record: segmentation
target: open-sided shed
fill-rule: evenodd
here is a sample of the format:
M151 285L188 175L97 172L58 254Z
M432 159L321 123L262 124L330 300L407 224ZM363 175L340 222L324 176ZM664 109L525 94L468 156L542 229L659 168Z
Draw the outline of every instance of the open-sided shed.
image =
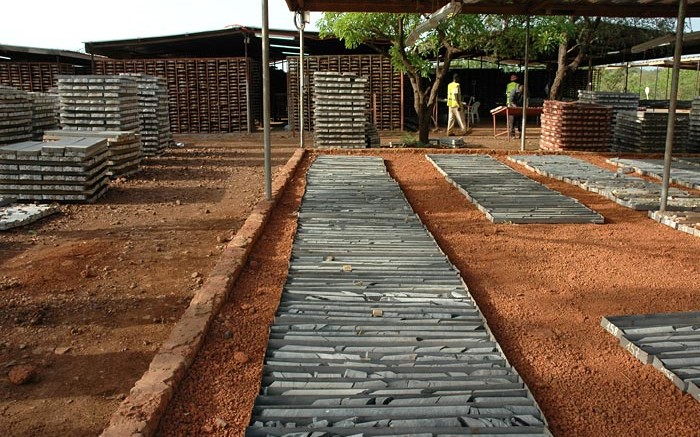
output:
M678 24L676 33L670 105L668 110L672 113L676 111L680 59L682 51L684 22L686 17L700 16L700 0L509 0L452 0L451 2L436 0L286 0L290 11L364 12L428 13L432 13L449 3L459 3L461 13L472 14L538 15L630 17L677 17ZM666 144L661 211L666 210L670 179L671 158L675 128L674 117L669 117ZM267 0L263 0L263 45L267 34ZM526 46L525 102L527 106L527 44ZM264 76L263 81L264 95L269 84ZM269 148L269 136L266 132L266 149ZM263 101L264 115L269 114L265 109L268 104Z

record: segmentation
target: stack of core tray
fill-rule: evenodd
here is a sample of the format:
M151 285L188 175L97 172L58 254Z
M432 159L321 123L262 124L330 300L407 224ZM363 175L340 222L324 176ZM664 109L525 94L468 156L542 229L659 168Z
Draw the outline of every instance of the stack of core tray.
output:
M160 155L172 142L172 137L170 129L167 84L164 79L139 73L124 73L123 76L133 77L137 81L138 87L139 113L143 154L147 156Z
M108 147L108 175L113 179L130 175L138 171L142 159L141 142L139 135L131 131L83 131L61 130L56 130L52 131L46 131L44 137L44 141L52 141L61 140L67 138L93 138L106 139Z
M689 134L687 146L687 153L700 153L700 97L695 97L692 102L689 124Z
M85 201L90 202L97 200L108 188L107 163L107 140L100 138L66 138L56 142L41 142L29 141L0 146L0 197L13 197L19 200Z
M323 148L366 148L366 109L368 101L367 94L367 79L351 73L314 72L315 89L314 134L316 147Z
M541 129L540 148L544 150L560 151L565 150L591 151L608 151L611 138L612 109L606 106L576 102L567 102L548 100L544 102L541 123Z
M139 130L138 86L133 78L122 76L58 76L58 87L60 102L60 123L63 128L74 130L89 131L120 131Z
M637 111L639 106L639 95L632 93L606 92L579 90L579 102L602 105L611 107L613 111L612 120L613 132L615 127L617 114L620 112Z
M614 133L614 141L613 150L617 152L656 153L664 153L667 130L668 117L669 113L665 109L658 112L622 112L618 114L617 124ZM677 112L674 136L674 151L681 153L686 151L689 127L689 114Z
M45 130L57 129L59 122L59 99L57 94L35 92L27 93L32 103L32 138L35 140L40 140Z
M0 86L0 144L4 144L29 140L32 136L32 104L27 93L10 87Z

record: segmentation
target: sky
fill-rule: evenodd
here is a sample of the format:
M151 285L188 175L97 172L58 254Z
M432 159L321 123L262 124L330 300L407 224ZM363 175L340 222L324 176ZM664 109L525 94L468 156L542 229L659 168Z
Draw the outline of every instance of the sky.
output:
M86 42L159 36L223 29L227 26L240 25L262 27L262 0L107 0L2 0L2 23L0 27L0 44L82 51ZM270 29L287 29L294 30L293 13L288 10L285 0L268 0L269 22ZM314 13L311 19L312 23L306 30L317 30L312 24L320 18L320 14Z
M83 51L85 42L160 36L222 29L230 25L262 26L262 0L256 0L46 0L2 0L2 24L0 28L0 44ZM284 0L268 0L269 20L270 28L294 30L293 14L289 11ZM307 30L317 30L314 24L321 16L314 12ZM700 30L700 20L693 19L692 30Z

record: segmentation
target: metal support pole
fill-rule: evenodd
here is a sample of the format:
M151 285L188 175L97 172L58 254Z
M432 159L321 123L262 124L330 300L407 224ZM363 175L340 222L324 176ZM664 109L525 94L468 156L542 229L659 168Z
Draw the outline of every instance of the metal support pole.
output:
M524 62L523 100L522 113L521 138L521 151L525 151L526 137L527 112L529 93L528 91L529 87L529 61L530 27L530 17L526 16L526 34Z
M250 36L247 32L244 37L244 45L245 67L245 71L246 83L245 87L246 93L247 131L248 134L252 133L252 124L253 122L252 117L253 115L251 109L250 82L251 82L250 71L250 61L248 57L248 48L250 40Z
M626 63L625 66L625 73L624 92L626 93L628 92L628 88L629 70L629 63Z
M671 93L669 105L669 113L665 146L663 178L662 185L662 193L660 201L660 212L666 211L670 180L672 149L674 140L678 89L679 82L680 60L682 53L683 35L687 4L687 0L679 0L679 6L673 64L671 87Z
M265 189L265 197L268 201L272 200L271 176L270 137L270 83L269 60L269 31L268 8L268 0L262 0L262 52L263 86L263 112L264 140L264 167Z
M305 17L303 11L298 11L295 16L295 20L298 19L299 23L294 22L299 32L299 100L299 119L300 141L300 148L304 148L304 80L304 39Z
M659 68L657 65L656 70L655 82L654 91L654 99L657 100L658 100L657 92L658 88L659 72Z
M404 129L404 98L405 100L404 91L404 74L400 72L400 88L401 86L400 95L401 104L400 113L400 129L403 133ZM392 128L393 130L393 125Z

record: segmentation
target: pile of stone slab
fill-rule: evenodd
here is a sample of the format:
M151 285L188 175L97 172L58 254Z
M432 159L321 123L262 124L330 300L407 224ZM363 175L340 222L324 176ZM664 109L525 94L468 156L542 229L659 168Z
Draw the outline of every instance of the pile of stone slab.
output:
M60 103L60 123L63 129L86 131L138 131L140 127L139 118L139 102L137 81L133 78L122 76L58 76L58 87Z
M648 214L650 218L662 224L670 227L676 230L700 237L700 212L686 211L671 212L649 211Z
M315 100L314 119L314 132L315 146L321 148L367 148L366 128L368 96L367 91L367 79L351 73L314 72L314 96Z
M551 436L545 419L525 383L508 362L458 272L411 209L397 183L389 175L381 158L321 155L309 168L285 285L269 335L262 374L260 395L256 399L246 436L456 436L460 435L509 436Z
M663 179L664 159L631 159L611 158L606 161L613 165L626 169L630 169L639 174L661 180ZM670 170L670 182L690 188L700 189L700 166L681 161L677 161L672 163Z
M602 327L614 336L618 338L621 346L644 364L651 364L661 372L681 390L693 396L696 400L700 401L700 346L700 312L680 312L678 313L665 313L603 317L601 321Z
M602 105L612 108L613 113L612 120L613 132L615 127L617 114L621 112L637 111L639 107L639 96L634 93L605 92L595 91L579 90L579 102Z
M59 211L58 207L54 205L50 205L42 204L38 205L30 204L4 204L0 198L0 231L2 231L30 224Z
M638 112L620 112L617 116L617 121L614 132L613 150L620 152L649 153L664 153L669 112L664 110L657 112L642 111ZM677 112L674 136L674 152L685 153L689 132L689 113Z
M65 138L55 142L41 142L29 141L0 146L0 197L12 197L18 200L38 201L49 200L75 202L91 202L97 199L106 191L108 186L107 163L108 155L107 140L100 138Z
M108 147L108 175L113 179L130 175L138 171L142 160L141 138L133 131L83 131L63 130L45 131L44 140L49 141L55 141L69 138L78 139L83 138L106 139Z
M608 198L623 206L637 210L659 210L661 191L661 184L652 182L633 176L604 169L586 161L569 156L559 155L520 155L507 158L519 164L523 165L531 171L575 185ZM673 187L669 189L668 210L681 211L700 211L700 196L695 196L685 191Z
M139 73L126 73L125 76L133 77L137 81L138 87L138 100L142 147L143 155L148 156L160 155L166 148L172 144L172 135L170 129L167 85L164 79L157 77Z
M0 144L5 144L23 141L30 140L32 136L32 103L27 93L14 88L1 86L0 89Z
M32 139L36 140L40 140L46 130L56 129L59 124L59 99L57 94L35 92L27 93L32 103Z
M700 153L700 97L696 97L693 99L689 119L689 133L687 147L687 153Z
M487 155L437 154L425 155L441 174L483 212L491 222L498 223L526 224L531 223L592 223L601 224L605 221L602 216L574 199L563 195L515 171L510 167Z
M596 104L548 100L544 102L541 122L541 131L540 148L544 150L562 151L566 150L589 151L607 151L611 140L612 120L612 111L610 107Z

